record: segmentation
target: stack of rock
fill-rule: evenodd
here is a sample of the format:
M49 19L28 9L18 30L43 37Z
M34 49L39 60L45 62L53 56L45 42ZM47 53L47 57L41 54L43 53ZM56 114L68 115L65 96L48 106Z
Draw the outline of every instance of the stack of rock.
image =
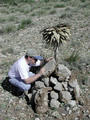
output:
M42 113L47 111L48 105L51 107L55 108L59 108L61 103L64 102L62 103L68 104L73 107L74 106L76 105L78 100L79 100L81 92L80 88L78 84L77 79L71 77L71 73L72 74L70 70L65 66L62 64L58 64L57 67L54 59L52 60L45 65L44 67L46 71L45 75L43 76L45 77L40 80L41 81L37 81L36 80L35 85L33 89L33 92L32 92L35 97L35 100L34 100L36 107L36 111L38 113ZM40 108L41 109L37 109L37 107L39 108L40 105ZM38 102L37 101L40 101L38 105ZM43 109L47 108L46 109L46 110ZM49 89L49 93L48 91ZM42 106L44 107L41 107Z

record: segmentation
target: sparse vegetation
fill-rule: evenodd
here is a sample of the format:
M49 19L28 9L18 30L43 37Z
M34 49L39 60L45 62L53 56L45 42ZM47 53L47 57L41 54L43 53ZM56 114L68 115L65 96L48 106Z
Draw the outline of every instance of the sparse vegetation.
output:
M55 14L56 12L56 10L53 10L48 13L50 14Z
M80 0L81 2L85 2L87 0Z
M40 16L46 13L46 11L45 10L41 10L36 13L39 17Z
M33 3L35 1L33 0L1 0L0 2L3 3L7 3L8 4L17 6L19 2L20 3L22 2L27 3Z
M12 17L11 15L8 19L8 21L16 21L17 17L16 17L12 15Z
M67 58L66 61L70 64L72 64L78 61L79 59L79 55L78 51L73 51L71 55L69 55L71 56Z
M72 14L70 13L63 13L60 17L61 19L62 17L62 19L67 17L70 18L72 17Z
M65 4L57 4L53 7L57 8L61 8L65 7Z
M20 29L24 29L24 28L32 23L31 19L29 18L27 19L23 19L19 25L18 27L18 31Z
M8 53L13 54L13 52L14 52L12 48L8 48L4 50L2 50L2 54L6 55Z
M0 23L2 23L6 21L6 19L4 18L0 18Z
M5 26L4 26L2 31L3 33L7 33L14 32L16 30L16 26L14 25L7 25Z

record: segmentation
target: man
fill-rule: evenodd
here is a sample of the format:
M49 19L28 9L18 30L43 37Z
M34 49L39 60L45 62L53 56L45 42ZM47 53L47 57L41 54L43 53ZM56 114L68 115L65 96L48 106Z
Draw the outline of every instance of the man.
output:
M19 90L24 92L25 94L31 87L31 83L32 83L42 76L43 75L45 70L42 68L40 70L37 74L35 74L31 72L30 71L31 66L40 66L43 59L43 57L39 56L38 57L36 51L31 49L32 50L27 51L25 56L24 56L15 62L11 67L10 71L8 73L9 79L10 77L9 81L10 83L19 88ZM50 59L46 60L49 61L49 60Z

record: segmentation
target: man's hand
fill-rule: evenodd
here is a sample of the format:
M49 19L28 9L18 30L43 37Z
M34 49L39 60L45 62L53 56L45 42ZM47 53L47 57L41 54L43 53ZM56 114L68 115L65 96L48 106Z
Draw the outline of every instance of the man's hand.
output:
M48 62L53 59L53 57L51 57L45 60Z
M45 73L45 69L43 68L41 68L39 73L42 75L46 74Z

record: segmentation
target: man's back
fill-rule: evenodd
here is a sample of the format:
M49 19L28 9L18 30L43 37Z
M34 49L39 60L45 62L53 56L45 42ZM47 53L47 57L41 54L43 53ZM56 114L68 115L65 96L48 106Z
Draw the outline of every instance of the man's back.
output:
M18 78L16 77L23 79L27 78L28 77L27 73L29 72L29 66L26 62L24 55L23 57L18 60L12 65L10 70L8 74L9 77L12 78ZM25 74L26 74L26 75L25 76Z

